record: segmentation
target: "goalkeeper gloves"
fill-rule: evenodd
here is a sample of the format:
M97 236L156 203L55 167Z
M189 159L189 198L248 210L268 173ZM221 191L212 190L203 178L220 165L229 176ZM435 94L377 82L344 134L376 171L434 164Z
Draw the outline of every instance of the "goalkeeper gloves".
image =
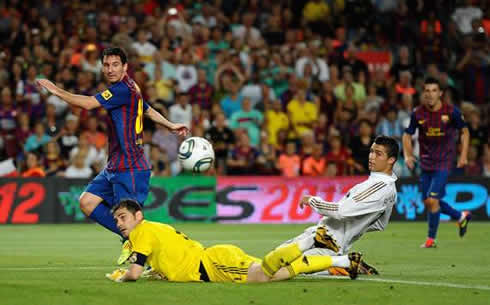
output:
M125 274L126 274L127 270L128 269L124 269L120 268L115 270L111 273L108 273L105 275L108 279L113 281L116 282L122 282L122 279Z

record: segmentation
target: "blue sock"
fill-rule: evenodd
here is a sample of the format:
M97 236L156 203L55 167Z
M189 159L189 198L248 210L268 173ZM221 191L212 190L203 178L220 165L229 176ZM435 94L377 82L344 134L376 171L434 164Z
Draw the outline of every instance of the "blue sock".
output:
M440 216L440 211L438 211L434 213L428 212L428 224L429 228L428 233L428 237L431 238L435 239L436 237L439 224Z
M441 201L439 202L440 206L440 212L449 216L454 220L459 220L462 214L460 211L458 211L452 207L446 202L445 201Z
M92 212L89 217L101 225L113 232L121 236L122 236L120 231L119 230L116 225L116 223L108 207L102 203L100 203Z

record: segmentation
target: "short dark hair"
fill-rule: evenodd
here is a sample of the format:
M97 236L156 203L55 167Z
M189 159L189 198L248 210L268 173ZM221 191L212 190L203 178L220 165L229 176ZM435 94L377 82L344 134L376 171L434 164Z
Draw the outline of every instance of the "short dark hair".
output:
M127 210L133 214L134 214L139 211L142 211L142 207L141 206L137 201L130 199L122 199L118 204L113 207L112 206L111 213L114 215L116 211L122 208L126 208Z
M105 49L104 49L101 56L101 61L103 61L104 57L107 56L119 56L123 65L127 63L127 54L123 48L117 47L110 47Z
M388 157L388 158L393 157L395 158L395 162L398 158L399 150L399 146L397 141L392 137L382 135L375 137L374 143L385 147Z
M441 88L440 83L436 78L432 77L427 77L424 82L424 86L430 84L434 84L438 86L440 88Z

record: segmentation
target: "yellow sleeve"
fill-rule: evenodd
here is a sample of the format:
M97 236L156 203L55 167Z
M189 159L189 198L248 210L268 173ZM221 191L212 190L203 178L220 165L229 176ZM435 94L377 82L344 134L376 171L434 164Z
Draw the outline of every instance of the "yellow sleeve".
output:
M133 252L137 252L147 256L149 256L153 251L154 246L156 242L156 238L153 231L145 229L144 225L135 229L130 235L129 239L131 243Z

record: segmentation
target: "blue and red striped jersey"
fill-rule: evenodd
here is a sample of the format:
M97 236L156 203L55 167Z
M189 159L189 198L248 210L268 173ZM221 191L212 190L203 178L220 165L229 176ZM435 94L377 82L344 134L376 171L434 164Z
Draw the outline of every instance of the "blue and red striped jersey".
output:
M106 167L107 171L118 172L130 170L150 170L149 162L146 159L143 149L143 118L144 112L149 108L148 104L144 102L138 87L135 82L126 75L122 80L114 84L106 90L94 96L99 102L108 112L110 117L108 134L109 144L109 159Z
M418 127L419 133L420 155L420 165L423 170L440 170L445 169L449 171L452 167L455 159L459 130L467 126L465 122L462 114L459 109L451 105L443 104L441 108L437 111L431 112L424 106L420 106L414 109L411 116L410 124L404 131L412 136Z

